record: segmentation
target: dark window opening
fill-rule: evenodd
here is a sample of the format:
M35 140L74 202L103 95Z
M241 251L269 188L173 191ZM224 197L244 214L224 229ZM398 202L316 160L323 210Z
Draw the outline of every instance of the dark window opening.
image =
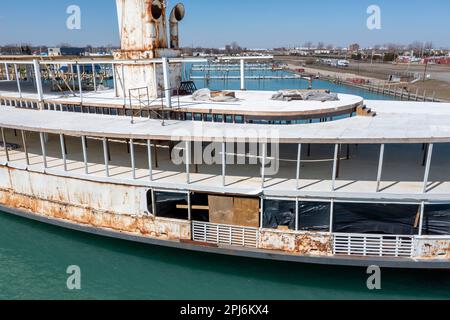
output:
M152 214L154 214L153 209L153 197L152 190L148 190L146 195L147 205L147 211Z
M265 200L264 202L263 227L271 229L285 229L296 230L296 208L295 210L296 202L294 201L272 200Z
M448 205L426 205L424 213L422 235L450 235L450 204Z
M156 216L160 217L177 219L188 220L188 203L187 199L188 195L184 193L167 192L163 192L155 191L154 194L155 200L155 204Z
M322 202L299 202L299 230L302 231L327 232L330 230L330 219L331 207L330 203Z
M365 204L335 203L334 208L333 227L333 231L339 233L383 234L390 235L414 235L418 234L418 230L420 218L420 205L380 204Z
M209 211L208 194L194 193L193 194L192 192L190 202L191 200L191 219L195 221L205 222L209 222Z

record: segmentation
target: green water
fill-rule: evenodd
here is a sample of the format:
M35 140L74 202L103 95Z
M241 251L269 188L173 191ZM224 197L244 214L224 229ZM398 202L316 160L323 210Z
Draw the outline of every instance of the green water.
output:
M182 251L109 239L71 231L0 213L0 298L5 299L325 299L377 299L450 298L450 271L400 270L382 270L382 291L369 291L366 287L367 276L364 269L356 268L319 266L256 260ZM69 265L78 265L81 269L81 291L69 291L66 286L67 275L66 270Z

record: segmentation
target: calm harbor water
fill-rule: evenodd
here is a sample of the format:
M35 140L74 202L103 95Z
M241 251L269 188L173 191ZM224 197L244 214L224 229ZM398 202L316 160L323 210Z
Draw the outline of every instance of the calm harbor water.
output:
M8 215L0 212L0 299L7 299L402 299L450 299L450 271L406 270L382 270L382 291L369 291L366 286L366 269L356 268L307 265L240 258L182 251L98 237L51 226ZM268 82L248 81L248 88L275 90L283 88L299 88L308 86L305 80L275 81ZM66 286L66 268L77 264L81 269L81 291L69 291ZM327 88L333 91L358 94L370 99L388 98L364 92L358 89L339 86L321 81L315 81L315 88ZM239 81L229 81L226 86L219 82L208 84L214 89L238 89ZM203 87L200 80L197 87Z

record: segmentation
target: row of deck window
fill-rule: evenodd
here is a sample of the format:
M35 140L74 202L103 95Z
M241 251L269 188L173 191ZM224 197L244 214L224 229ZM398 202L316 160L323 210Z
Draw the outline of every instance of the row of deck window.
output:
M196 193L173 191L148 190L148 210L158 217L224 224L229 224L230 218L225 216L219 217L224 221L218 221L215 207L219 207L222 213L226 212L230 215L235 215L238 210L242 217L234 217L234 221L238 221L244 225L253 220L252 216L257 218L257 227L289 231L324 232L365 234L402 235L450 235L450 204L428 204L424 206L422 215L422 204L365 203L336 202L326 201L283 200L266 198L241 198L222 196L218 196L202 193ZM236 199L240 199L245 210L241 211L236 205ZM235 203L228 213L226 208L227 203ZM259 205L255 207L250 204L255 200Z

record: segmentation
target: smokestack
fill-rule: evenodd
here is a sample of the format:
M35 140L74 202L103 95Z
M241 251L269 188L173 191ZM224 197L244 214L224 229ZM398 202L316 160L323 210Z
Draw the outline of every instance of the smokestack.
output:
M183 4L179 2L172 10L170 16L170 45L171 49L179 49L179 22L184 18L185 14L185 8Z

